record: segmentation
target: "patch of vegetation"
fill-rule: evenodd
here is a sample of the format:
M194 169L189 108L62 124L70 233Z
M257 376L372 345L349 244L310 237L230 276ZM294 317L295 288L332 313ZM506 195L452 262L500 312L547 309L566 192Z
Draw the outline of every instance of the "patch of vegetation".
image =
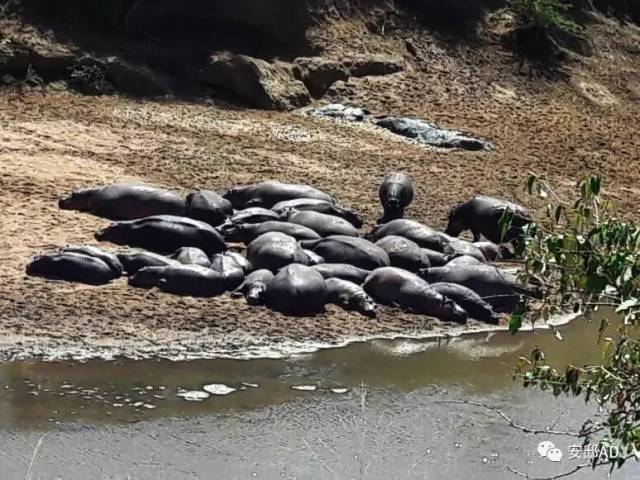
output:
M583 397L586 402L595 401L606 415L603 422L594 417L587 420L579 433L585 444L597 444L603 452L615 451L616 455L599 455L593 458L591 466L607 465L613 470L632 458L640 458L640 336L640 225L616 217L610 204L601 198L602 184L600 177L590 177L577 184L576 198L570 202L563 202L543 179L531 175L527 183L528 192L550 200L546 207L546 215L525 229L525 240L519 250L524 260L523 280L539 284L543 294L543 300L531 310L518 310L512 319L512 330L517 331L524 315L534 320L548 320L552 315L573 309L588 316L605 305L622 317L619 325L602 319L594 347L602 351L601 364L582 366L569 365L564 372L558 371L547 363L543 352L536 349L529 358L521 358L517 369L526 387L538 387L555 395L566 394Z
M559 32L570 35L581 35L582 29L578 24L569 17L568 12L571 8L571 4L561 0L510 0L508 5L514 14L519 28L524 29L540 29L550 33Z

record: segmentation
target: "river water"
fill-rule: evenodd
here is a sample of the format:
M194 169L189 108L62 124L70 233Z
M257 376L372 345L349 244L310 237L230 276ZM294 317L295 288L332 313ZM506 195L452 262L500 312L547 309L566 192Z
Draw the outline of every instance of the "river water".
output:
M560 329L562 341L546 329L514 335L504 332L441 340L379 340L278 360L212 360L175 363L162 361L84 362L13 362L0 365L0 479L25 479L31 462L30 479L215 479L248 478L325 479L458 478L479 479L518 478L509 468L534 476L558 475L587 460L584 453L570 460L569 446L580 443L566 436L524 434L488 408L458 401L478 402L500 409L517 423L538 429L577 430L594 409L575 399L522 388L512 372L519 356L527 356L539 345L558 368L570 363L581 365L599 360L595 341L599 320L578 319ZM201 401L188 401L183 396L213 383L220 394L221 385L236 389L227 395L212 395ZM548 439L565 454L558 463L538 455L537 445ZM635 463L614 474L614 478L640 478L640 469ZM605 478L608 472L583 469L574 478Z

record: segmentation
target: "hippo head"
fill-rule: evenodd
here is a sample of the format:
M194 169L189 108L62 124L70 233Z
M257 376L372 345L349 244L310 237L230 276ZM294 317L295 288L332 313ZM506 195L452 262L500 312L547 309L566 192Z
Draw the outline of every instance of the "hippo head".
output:
M361 295L356 295L352 297L351 302L351 307L360 313L368 317L373 318L376 316L376 312L377 306L373 299L368 295L363 292Z
M133 276L130 277L128 281L129 285L139 288L152 288L158 285L164 271L164 267L144 267L136 272Z
M247 303L252 306L261 305L265 303L265 297L267 289L267 285L262 282L257 282L250 287L245 296Z
M110 242L118 244L126 241L127 230L121 223L115 222L108 227L97 232L94 234L95 239L101 242L103 241Z
M446 228L444 232L445 234L453 237L457 237L465 230L465 226L458 212L458 206L454 206L450 211L448 215L448 223Z
M95 188L86 188L73 191L69 196L60 198L58 202L59 209L68 210L86 211L90 210L90 202L95 192Z
M443 297L443 301L441 303L437 308L436 315L439 319L449 322L462 323L462 324L466 323L468 316L467 312L455 302L449 298Z

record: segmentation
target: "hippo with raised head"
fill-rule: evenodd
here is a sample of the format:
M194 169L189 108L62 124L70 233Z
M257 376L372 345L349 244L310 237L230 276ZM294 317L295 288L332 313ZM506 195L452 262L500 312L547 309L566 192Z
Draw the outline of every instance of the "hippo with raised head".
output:
M229 242L238 242L249 243L264 233L275 232L283 233L292 237L298 240L309 240L322 238L313 230L305 226L283 221L267 221L267 222L252 224L225 224L219 228L220 231Z
M425 269L419 273L428 283L437 283L441 282L458 284L473 290L497 311L509 313L513 311L519 299L519 295L534 297L539 296L534 287L518 284L515 278L502 272L493 266L485 265L471 265L455 267L445 266Z
M205 252L198 248L192 247L181 247L168 257L185 265L199 265L207 268L211 267L211 261Z
M266 302L269 307L288 315L311 315L323 313L326 300L326 291L325 280L319 272L307 266L299 264L291 264L281 269L270 283L266 293Z
M325 279L336 278L348 281L362 286L367 276L371 273L371 270L362 269L346 263L324 263L311 267L320 272Z
M350 223L342 218L313 211L299 211L292 209L283 212L282 218L288 222L308 227L323 237L334 235L343 235L355 237L359 236L358 230Z
M212 297L222 294L226 289L226 279L219 273L211 269L197 265L184 265L180 264L162 267L144 267L129 278L129 285L141 288L150 288L157 287L163 292L177 295L199 297Z
M281 219L281 215L272 210L259 207L254 207L236 211L228 220L231 224L253 224L262 223L268 221L277 221Z
M235 298L244 295L246 300L249 305L261 305L265 303L266 299L266 292L271 282L275 277L271 271L266 269L261 269L253 272L246 276L242 284L231 293L231 296Z
M430 288L428 283L413 273L394 267L385 267L374 270L366 279L363 288L377 303L398 307L414 313L432 316L442 320L460 323L465 323L467 319L467 313L459 305Z
M117 255L103 250L97 247L91 246L68 246L61 249L61 252L77 253L97 258L105 262L112 270L115 276L122 276L124 272L124 268Z
M430 267L431 263L425 249L420 248L416 243L403 237L392 235L381 238L375 244L386 251L390 258L391 266L401 268L415 273L421 269Z
M161 253L172 253L182 247L194 247L199 248L209 255L221 252L227 249L226 243L220 234L210 225L200 221L187 218L164 215L158 215L137 220L114 222L108 227L96 233L95 238L99 241L106 241L121 245L126 245L138 247Z
M394 172L387 175L380 186L379 191L379 196L383 209L383 214L377 223L386 223L392 220L403 218L406 207L410 205L413 200L414 194L413 184L411 178L407 175L403 173Z
M326 303L334 304L339 306L348 311L354 310L368 317L375 317L376 313L376 305L372 298L357 284L344 280L336 278L330 278L325 280L325 284L327 293L326 299Z
M367 237L369 239L375 242L389 235L394 235L403 237L415 242L418 246L439 252L443 252L445 247L449 241L446 235L416 221L405 219L398 219L376 226Z
M280 202L273 206L272 210L278 214L283 214L286 210L293 209L300 211L315 211L319 213L336 216L346 220L357 228L361 228L363 224L363 220L361 216L345 207L337 205L332 202L309 198L301 198L297 199Z
M431 289L452 300L462 307L468 313L469 317L481 321L488 323L495 324L499 324L499 315L494 312L492 306L480 297L477 293L470 289L461 285L450 283L433 283L429 285Z
M35 276L55 280L63 280L73 282L78 282L93 285L103 285L108 283L121 275L114 271L112 267L104 261L98 257L69 251L67 252L62 251L37 256L26 266L26 274L30 276Z
M307 255L294 238L280 232L270 232L262 235L257 238L250 243L247 248L247 258L254 269L267 269L274 272L285 266L294 263L308 265L310 261Z
M230 201L235 209L242 209L252 207L257 207L270 208L279 202L302 198L310 198L335 203L334 197L326 193L307 185L282 183L277 181L267 181L260 183L232 188L225 193L223 197Z
M200 190L190 193L186 198L186 208L187 216L193 219L202 221L214 227L216 227L223 223L227 218L233 214L233 208L230 202L214 191L208 190Z
M520 205L507 201L486 196L475 196L470 200L456 206L449 212L448 223L445 233L457 238L464 230L471 230L474 241L479 241L482 236L496 244L517 240L522 234L522 228L533 221L529 211ZM505 233L504 238L501 238L500 220L504 215L506 210L512 214L511 228Z
M143 251L138 252L128 253L122 253L116 254L123 266L126 272L129 276L134 274L141 269L147 267L160 267L179 264L179 262L168 257L151 252Z
M389 257L383 249L376 245L362 238L337 235L315 240L301 241L300 243L303 248L311 250L322 257L328 263L347 263L366 270L372 270L384 266L389 266L390 262Z
M186 212L186 204L184 199L175 193L149 186L119 184L104 187L95 187L85 188L73 191L69 197L59 199L59 208L66 210L76 210L112 220L133 220L156 215L170 215L183 216Z

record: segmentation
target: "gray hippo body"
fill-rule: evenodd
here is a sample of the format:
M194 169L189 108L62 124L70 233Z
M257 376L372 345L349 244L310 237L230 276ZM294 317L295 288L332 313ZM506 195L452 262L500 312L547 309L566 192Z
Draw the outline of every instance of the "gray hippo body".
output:
M447 239L448 243L444 247L444 253L447 254L451 258L463 255L475 258L477 260L482 263L486 263L486 259L481 249L471 242L453 237Z
M372 298L357 284L344 280L336 278L330 278L325 280L326 292L326 302L337 305L348 311L354 310L368 317L375 317L376 313L376 305Z
M345 207L337 205L332 202L309 198L299 198L297 199L280 202L273 206L272 210L278 214L282 214L289 209L294 209L300 211L313 211L342 218L346 220L357 228L361 228L363 224L363 220L361 216Z
M266 303L271 308L287 315L311 315L323 313L326 300L326 290L325 281L321 274L308 266L297 264L292 264L281 269L270 283L266 293Z
M479 241L482 236L494 243L510 242L519 239L522 233L522 227L532 222L532 218L528 210L518 204L486 196L475 196L470 200L453 208L449 214L447 227L445 232L449 235L456 237L466 230L471 230L475 242ZM511 227L505 234L505 238L501 238L500 220L506 210L510 211L513 215Z
M281 268L293 263L308 265L310 261L307 255L294 238L280 232L270 232L260 236L251 242L247 248L247 258L254 269L267 269L274 272Z
M389 257L383 249L376 245L362 238L337 235L324 238L317 240L309 240L300 242L303 248L312 250L317 254L324 258L326 263L346 263L367 270L371 270L381 267L390 265Z
M324 258L314 252L310 250L303 249L305 253L308 257L309 261L308 265L313 266L325 263L325 262Z
M199 191L191 193L186 197L186 206L187 216L193 219L202 221L212 226L216 227L223 223L227 218L233 214L233 208L230 202L214 191L208 190L199 190Z
M30 276L35 276L55 280L62 280L72 282L78 282L93 285L103 285L108 283L119 276L106 262L96 257L74 252L56 252L51 254L41 255L36 257L26 266L26 274Z
M281 215L271 210L260 207L254 207L236 211L229 219L229 222L236 224L253 224L262 223L268 221L277 221L281 219Z
M211 267L211 261L205 252L198 248L192 247L182 247L168 257L184 265L199 265L207 268Z
M415 242L419 247L426 248L439 252L443 252L448 242L448 238L440 232L416 221L405 219L397 219L381 225L376 226L367 237L373 241L377 241L387 236L392 235L401 236Z
M452 267L449 266L430 268L419 273L428 283L452 283L462 285L474 291L497 311L508 313L512 312L519 299L519 295L535 297L538 295L533 288L518 284L512 277L501 272L495 267L488 265L472 265L468 266Z
M221 232L228 241L233 242L242 242L247 244L263 234L271 232L280 232L299 240L308 240L321 238L319 234L305 226L283 221L268 221L263 223L251 224L225 224L220 229Z
M420 248L416 243L403 237L391 235L381 239L376 242L377 245L385 250L389 256L390 260L392 266L404 269L414 273L424 268L429 268L431 264L430 260L424 249Z
M379 189L379 196L383 209L383 214L377 223L386 223L392 220L403 218L406 207L410 205L413 200L414 194L413 184L411 179L407 174L394 172L385 177Z
M339 263L323 263L312 267L319 272L325 279L336 278L348 281L358 285L362 285L367 277L372 271L359 268L349 264Z
M468 313L469 317L481 321L488 323L495 324L499 323L499 317L494 311L491 305L481 298L477 293L470 289L461 285L449 283L434 283L429 285L431 289L452 300L462 307Z
M59 207L64 210L75 210L92 214L101 217L113 220L133 220L156 215L172 215L181 216L186 214L186 204L184 199L175 193L153 187L137 185L111 185L113 186L85 188L73 191L69 197L59 199Z
M254 207L270 208L280 202L302 198L311 198L336 203L332 196L326 193L307 185L282 183L275 181L268 181L261 183L233 188L226 192L223 197L230 201L235 209L240 209Z
M182 296L203 297L212 297L222 294L226 289L226 281L219 272L197 265L184 265L183 264L161 267L145 267L129 278L129 284L134 287L147 288L157 287L163 292Z
M233 290L239 286L243 281L245 277L245 272L243 265L239 264L235 257L227 254L228 252L213 255L211 263L211 268L219 273L226 280L226 290Z
M334 235L342 235L355 237L359 236L358 230L350 223L342 218L313 211L299 211L291 209L286 211L283 215L283 220L292 223L304 226L311 229L322 237Z
M180 263L168 257L151 252L141 251L142 252L124 253L120 253L117 255L126 272L129 276L134 274L141 269L147 267L160 267L179 264Z
M108 241L120 245L127 245L141 248L161 253L172 253L182 247L196 247L204 251L208 256L226 250L227 246L220 234L212 227L206 223L184 217L161 215L136 220L115 222L105 229L96 233L95 238L100 241Z
M112 270L115 276L122 276L124 272L124 267L117 255L93 246L67 246L62 249L61 252L77 253L97 258L105 262Z
M421 248L423 254L428 258L430 263L432 267L437 266L443 266L450 260L450 256L440 252L426 248Z
M394 267L385 267L374 270L366 279L363 288L377 303L398 307L414 313L432 316L442 320L462 323L466 322L467 314L460 306L430 288L428 283L413 273Z
M461 255L454 258L446 263L446 266L451 267L456 267L456 268L460 267L480 265L484 265L485 264L476 258L466 255Z
M514 249L512 244L498 244L488 241L481 241L477 242L474 242L474 245L481 250L485 258L490 262L504 260L514 258Z
M239 297L243 295L249 305L263 305L266 301L266 292L271 282L275 277L271 271L266 269L261 269L253 272L246 276L242 284L233 291L231 295L233 297Z

